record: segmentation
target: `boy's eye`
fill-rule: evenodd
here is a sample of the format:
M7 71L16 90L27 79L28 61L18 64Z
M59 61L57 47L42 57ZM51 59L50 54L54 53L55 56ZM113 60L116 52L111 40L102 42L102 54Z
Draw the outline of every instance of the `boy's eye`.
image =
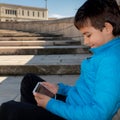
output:
M89 38L91 35L92 34L89 34L85 36Z
M88 33L84 33L83 36L86 38L90 38L92 34L87 32Z

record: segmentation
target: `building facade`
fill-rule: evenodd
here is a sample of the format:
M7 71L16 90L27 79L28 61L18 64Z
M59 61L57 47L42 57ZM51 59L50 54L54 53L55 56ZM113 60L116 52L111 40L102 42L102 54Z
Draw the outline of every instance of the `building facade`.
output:
M1 3L0 6L0 21L35 21L44 20L48 20L48 9L44 8L40 8L25 6L17 5L7 4Z

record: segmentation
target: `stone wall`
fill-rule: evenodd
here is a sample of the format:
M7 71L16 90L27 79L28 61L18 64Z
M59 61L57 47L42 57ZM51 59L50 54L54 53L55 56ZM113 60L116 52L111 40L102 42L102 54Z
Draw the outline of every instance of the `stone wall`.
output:
M0 22L0 29L7 29L14 30L25 31L29 32L42 33L63 34L63 36L68 37L73 37L77 39L81 36L80 32L76 29L73 23L73 18L66 18L62 19L53 20L39 21L32 21L16 22Z

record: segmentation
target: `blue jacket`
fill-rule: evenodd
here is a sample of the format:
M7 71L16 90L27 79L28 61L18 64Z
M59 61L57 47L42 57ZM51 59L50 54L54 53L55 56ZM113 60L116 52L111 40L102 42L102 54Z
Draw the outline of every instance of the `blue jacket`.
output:
M55 114L64 118L68 120L111 120L113 116L116 112L120 106L120 37L118 37L101 46L96 48L92 48L91 50L94 54L89 58L85 59L82 63L81 68L81 74L79 78L76 82L74 86L69 86L62 84L64 83L59 83L59 89L58 93L65 95L67 95L67 98L65 103L61 101L53 99L52 100L51 98L46 107L46 109Z

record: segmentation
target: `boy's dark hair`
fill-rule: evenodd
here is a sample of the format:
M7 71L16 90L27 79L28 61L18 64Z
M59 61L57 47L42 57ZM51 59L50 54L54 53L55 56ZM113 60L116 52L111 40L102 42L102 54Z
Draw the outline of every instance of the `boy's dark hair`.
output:
M119 7L116 1L114 0L87 0L78 10L75 16L74 21L74 25L75 25L77 29L79 29L90 24L97 29L102 30L105 24L105 22L109 22L113 27L113 35L115 36L120 35L120 12Z

